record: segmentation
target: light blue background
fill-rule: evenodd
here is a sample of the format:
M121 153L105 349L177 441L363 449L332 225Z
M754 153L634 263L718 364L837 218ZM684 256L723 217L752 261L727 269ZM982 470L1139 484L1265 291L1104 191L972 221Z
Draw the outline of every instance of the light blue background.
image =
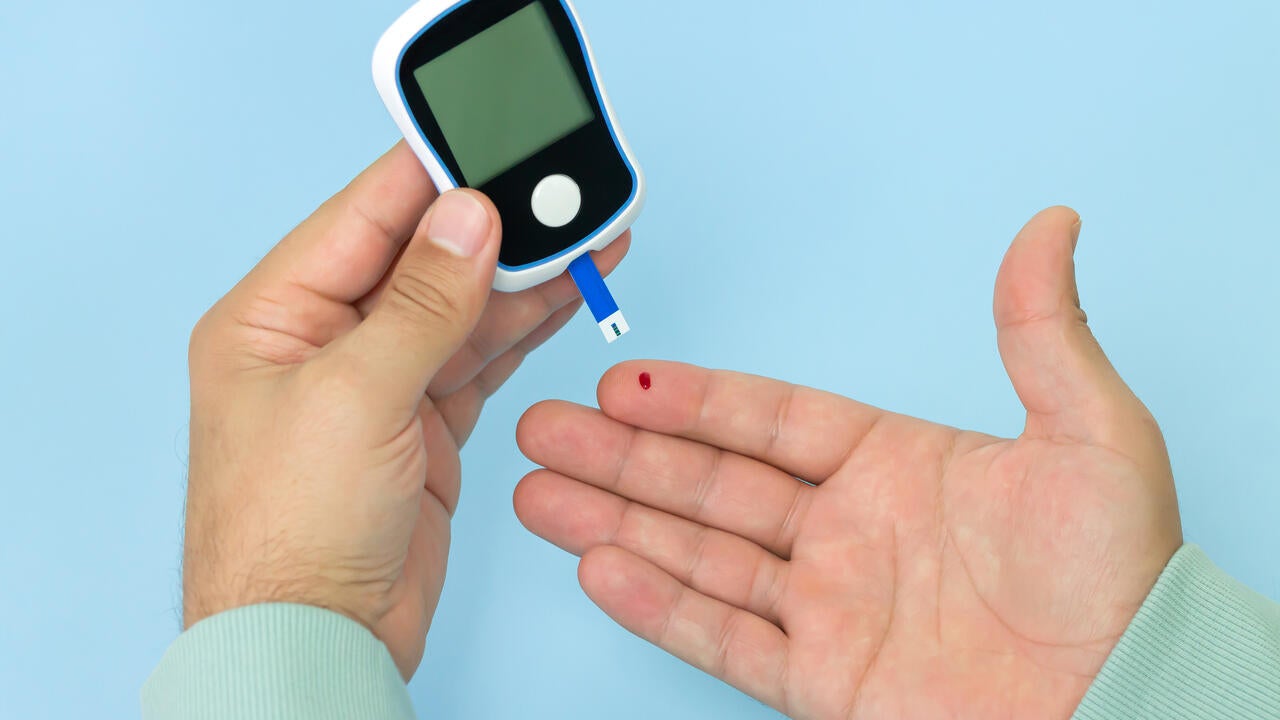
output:
M1166 428L1188 533L1229 571L1272 597L1280 597L1280 480L1277 361L1280 167L1280 5L1272 0L1221 2L806 2L581 0L580 6L625 126L651 178L652 194L631 259L613 283L637 332L609 349L584 315L535 359L491 405L466 453L465 501L458 517L449 583L413 697L425 718L773 718L773 713L618 630L580 594L572 559L524 532L510 509L511 488L530 467L516 452L512 431L522 409L549 396L591 401L595 377L615 360L658 356L785 377L948 423L1008 434L1020 429L1020 412L997 358L989 310L992 279L1008 240L1033 212L1052 203L1073 203L1086 219L1080 254L1082 294L1102 344ZM0 470L0 717L133 717L138 688L175 634L187 409L185 355L188 329L278 238L397 138L368 78L371 48L404 2L5 2L0 9Z

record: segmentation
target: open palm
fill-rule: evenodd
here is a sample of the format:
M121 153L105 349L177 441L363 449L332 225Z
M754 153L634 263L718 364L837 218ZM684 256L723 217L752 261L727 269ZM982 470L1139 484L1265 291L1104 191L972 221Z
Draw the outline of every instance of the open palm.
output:
M1080 224L1075 213L1058 207L1034 218L1012 246L997 283L995 311L1002 357L1028 414L1025 433L1014 441L965 432L886 412L834 395L749 376L665 363L629 363L614 369L600 382L600 410L547 402L529 411L518 434L524 452L547 469L529 475L517 489L516 510L530 530L583 557L579 578L590 597L624 627L796 718L1068 717L1181 542L1177 505L1164 441L1152 418L1114 371L1089 331L1075 291L1072 255ZM648 372L649 390L636 380Z

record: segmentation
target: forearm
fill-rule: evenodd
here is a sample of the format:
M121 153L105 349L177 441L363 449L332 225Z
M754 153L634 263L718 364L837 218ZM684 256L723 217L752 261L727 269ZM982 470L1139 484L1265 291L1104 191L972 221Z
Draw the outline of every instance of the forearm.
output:
M177 639L142 690L143 720L261 719L412 720L414 715L405 685L387 648L364 627L342 615L317 608L298 605L261 605L225 612L198 623Z
M1280 607L1224 574L1197 546L1187 545L1174 557L1108 660L1074 716L1079 720L1095 720L1159 718L1169 720L1280 718Z

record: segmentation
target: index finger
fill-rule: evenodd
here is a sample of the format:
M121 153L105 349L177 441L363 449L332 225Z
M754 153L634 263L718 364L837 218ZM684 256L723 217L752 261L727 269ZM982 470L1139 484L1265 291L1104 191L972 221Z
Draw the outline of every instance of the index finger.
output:
M604 374L597 391L601 411L624 424L668 435L679 436L759 460L810 483L819 484L841 467L866 435L887 412L834 394L760 377L724 371L713 371L685 364L653 361L637 361L620 364Z
M286 286L297 287L337 303L352 304L370 292L384 276L439 194L428 174L407 144L400 141L296 228L260 262L244 282L254 292Z

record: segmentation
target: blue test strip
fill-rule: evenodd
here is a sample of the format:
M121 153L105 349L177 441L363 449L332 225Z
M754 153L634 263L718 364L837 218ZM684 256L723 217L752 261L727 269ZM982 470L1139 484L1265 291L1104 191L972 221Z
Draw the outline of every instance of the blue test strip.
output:
M612 343L630 330L626 321L590 254L586 253L574 260L569 267L569 271L588 307L608 342Z

